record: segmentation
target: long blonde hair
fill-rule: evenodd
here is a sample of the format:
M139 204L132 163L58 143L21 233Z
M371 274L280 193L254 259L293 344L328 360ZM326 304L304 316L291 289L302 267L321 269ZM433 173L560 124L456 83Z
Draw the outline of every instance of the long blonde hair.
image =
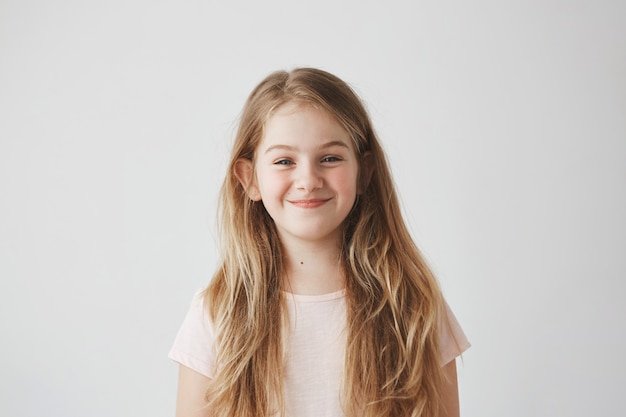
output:
M283 367L284 313L281 285L284 267L280 241L273 221L260 202L252 201L234 174L235 164L240 157L254 161L256 148L262 138L265 123L275 110L286 103L306 103L326 111L335 117L351 136L358 158L368 152L374 168L369 179L361 169L361 193L344 224L341 259L346 278L347 334L342 400L346 416L437 416L440 402L439 388L442 380L439 347L439 324L442 319L443 300L437 283L413 241L405 225L387 161L362 102L347 84L335 76L319 69L301 68L288 72L281 71L270 74L253 90L244 106L226 177L221 190L220 227L222 254L221 266L205 292L205 305L213 322L216 336L216 371L206 395L211 415L258 417L284 413L283 389L281 379Z

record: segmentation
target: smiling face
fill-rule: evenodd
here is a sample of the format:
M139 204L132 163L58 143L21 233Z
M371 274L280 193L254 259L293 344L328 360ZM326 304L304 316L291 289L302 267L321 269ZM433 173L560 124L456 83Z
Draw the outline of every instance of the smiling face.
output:
M285 243L294 239L313 242L339 243L341 226L354 204L357 194L357 183L359 172L359 164L350 135L330 114L309 105L299 105L291 103L283 106L273 113L265 125L263 138L256 149L254 167L249 160L242 159L236 167L236 174L247 189L250 198L257 201L261 200L277 227L281 240Z

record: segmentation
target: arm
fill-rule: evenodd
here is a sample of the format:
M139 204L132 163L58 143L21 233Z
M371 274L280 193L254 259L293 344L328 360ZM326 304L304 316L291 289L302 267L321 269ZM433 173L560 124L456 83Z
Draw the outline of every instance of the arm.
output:
M178 387L176 405L176 417L209 417L208 409L206 408L205 393L210 381L207 377L183 365L179 365L179 370Z
M440 417L459 417L460 415L458 389L456 363L456 359L454 359L444 366L443 370L445 378L441 392L442 396L442 403L443 407L440 413Z

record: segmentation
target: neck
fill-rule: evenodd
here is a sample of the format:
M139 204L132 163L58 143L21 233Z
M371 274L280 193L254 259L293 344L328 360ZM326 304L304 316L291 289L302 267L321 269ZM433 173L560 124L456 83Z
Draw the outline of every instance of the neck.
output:
M340 252L339 245L335 242L310 242L294 241L290 239L282 239L286 264L286 274L283 284L284 290L295 294L310 295L318 295L330 293L343 289L345 285L344 275L340 261Z

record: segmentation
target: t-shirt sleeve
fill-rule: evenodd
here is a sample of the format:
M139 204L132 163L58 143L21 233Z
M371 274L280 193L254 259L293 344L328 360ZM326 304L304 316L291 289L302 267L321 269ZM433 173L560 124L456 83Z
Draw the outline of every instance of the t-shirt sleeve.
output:
M441 366L445 365L460 355L471 346L458 321L448 304L444 300L445 312L444 319L440 325L440 332L441 338L440 342L441 356Z
M209 378L213 378L215 365L214 334L210 319L204 308L204 300L202 291L198 291L194 296L193 300L168 356L172 360L193 370Z

